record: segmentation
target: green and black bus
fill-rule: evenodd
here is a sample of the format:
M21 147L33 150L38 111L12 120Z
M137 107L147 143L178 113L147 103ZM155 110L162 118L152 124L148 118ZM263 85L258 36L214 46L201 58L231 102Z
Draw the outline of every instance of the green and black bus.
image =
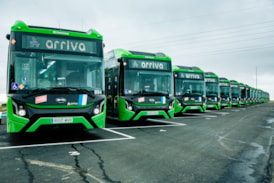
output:
M179 66L173 66L174 83L175 93L175 114L185 113L186 112L190 110L196 110L201 112L205 112L206 108L205 82L204 77L204 71L197 67Z
M173 84L172 71L171 58L162 53L151 53L135 51L131 51L122 49L114 49L105 54L105 80L106 86L107 108L107 118L114 119L120 121L136 121L145 118L174 118L174 105Z
M56 28L29 26L21 21L16 21L7 37L9 41L9 48L7 70L8 70L7 85L7 94L8 98L7 105L7 132L11 133L24 132L34 132L43 127L53 127L70 126L74 127L78 126L86 129L101 128L105 127L106 109L106 99L104 93L105 88L104 83L103 38L97 31L91 29L87 32L74 31Z
M234 106L240 107L241 105L241 94L240 83L235 80L230 80L231 94L231 105Z
M231 107L231 95L230 80L226 79L228 78L220 77L219 79L220 93L221 101L221 105L222 109L224 107Z
M207 109L214 109L219 110L221 108L220 99L220 94L219 79L218 75L212 72L205 72L205 76L206 92L206 101Z
M240 97L241 95L240 100L240 105L247 105L248 103L248 90L249 92L248 87L246 84L242 83L240 83L240 93L241 93Z

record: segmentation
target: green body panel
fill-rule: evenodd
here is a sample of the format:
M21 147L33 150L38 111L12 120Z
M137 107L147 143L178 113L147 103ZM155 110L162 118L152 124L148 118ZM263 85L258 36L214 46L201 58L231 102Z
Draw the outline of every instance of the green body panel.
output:
M184 107L178 104L178 100L176 98L175 101L175 110L174 108L175 114L181 113L185 113L190 110L199 110L201 112L205 112L206 110L206 105L201 106L193 105L190 104L185 106Z
M174 106L175 106L174 110L175 114L180 113L182 110L183 108L180 104L179 106L179 102L177 98L175 98Z
M80 116L59 116L57 117L42 117L38 119L35 123L26 130L26 132L35 132L40 126L45 125L53 125L52 120L58 118L73 118L72 122L68 123L65 122L57 124L81 124L87 129L92 129L94 128L84 117ZM8 97L7 107L8 105L7 112L7 132L10 133L17 133L21 131L28 123L29 119L15 115L13 110L12 107L12 99ZM91 117L91 118L98 127L99 128L104 128L105 126L106 112L106 105L104 105L104 107L103 112L97 115ZM38 106L41 108L46 108L43 106ZM57 109L57 106L53 107ZM86 105L89 106L91 105Z
M105 128L106 114L106 106L107 108L106 101L106 97L104 100L104 105L105 103L104 107L103 112L100 113L100 114L93 116L92 115L92 119L98 127L99 128Z
M221 108L221 104L207 104L206 107L206 109L212 108L216 110L220 110Z
M126 102L124 98L118 98L118 119L121 121L127 121L129 120L134 116L135 112L131 111L126 109Z
M221 103L221 107L232 107L232 104L230 103Z
M12 99L10 98L8 98L7 103L7 132L10 133L16 132L20 132L29 121L29 119L15 115L12 106Z
M132 119L134 120L138 120L142 117L156 116L160 116L159 115L164 117L165 119L169 119L169 118L165 111L141 111ZM150 113L152 114L149 114Z
M185 106L183 110L182 109L182 113L184 113L188 111L189 110L199 110L201 112L205 112L206 110L206 105L202 106Z
M144 110L140 111L137 115L136 114L136 112L126 109L126 102L124 98L119 98L118 101L118 106L119 110L118 117L119 121L125 121L134 120L132 121L138 120L142 117L146 117L161 116L165 118L165 119L169 119L170 118L166 112L162 110ZM168 111L168 112L172 119L174 116L174 108ZM141 104L134 103L135 105L146 106L152 106L153 104ZM155 104L154 104L154 106L160 106ZM133 117L135 114L136 116L133 118Z
M33 132L37 130L40 126L45 125L52 125L52 119L54 118L50 117L42 117L40 118L29 128L28 129L26 132ZM73 122L69 123L70 124L83 124L87 129L91 129L93 128L85 118L81 116L77 116L71 117L69 115L69 118L73 118ZM58 118L66 118L66 116L61 116L63 117L55 117ZM60 124L69 124L67 123L57 123Z
M50 28L36 27L31 27L26 24L22 21L19 20L15 22L15 23L11 28L12 33L14 31L26 32L53 35L67 36L76 37L89 38L101 40L103 39L102 35L100 34L95 30L93 30L93 29L86 33L82 32L66 30L62 30L62 29L59 30L55 28L49 29Z

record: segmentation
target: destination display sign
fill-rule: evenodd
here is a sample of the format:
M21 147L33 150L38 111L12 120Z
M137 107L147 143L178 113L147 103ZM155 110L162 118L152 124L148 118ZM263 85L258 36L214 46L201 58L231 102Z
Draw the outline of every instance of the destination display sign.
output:
M205 78L205 82L209 82L216 83L217 82L217 78Z
M230 86L230 84L228 83L219 83L219 86Z
M171 69L171 62L165 61L150 60L140 59L129 59L128 62L128 68L133 69L140 69L155 70L166 71L170 71Z
M179 78L190 79L200 80L204 79L204 74L200 73L184 73L180 72L179 74L178 72L178 76Z
M67 52L86 53L90 54L95 53L96 53L96 42L94 41L89 41L80 39L60 37L47 36L33 35L22 35L22 47L23 49L46 50L63 51Z
M239 87L239 85L235 85L232 84L229 86L237 88Z

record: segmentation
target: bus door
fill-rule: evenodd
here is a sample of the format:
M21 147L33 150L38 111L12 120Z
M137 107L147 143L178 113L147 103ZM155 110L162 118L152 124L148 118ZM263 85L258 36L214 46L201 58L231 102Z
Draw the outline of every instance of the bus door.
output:
M107 112L112 116L117 116L118 112L118 68L110 68L106 73L106 82L107 90L106 88L107 104Z

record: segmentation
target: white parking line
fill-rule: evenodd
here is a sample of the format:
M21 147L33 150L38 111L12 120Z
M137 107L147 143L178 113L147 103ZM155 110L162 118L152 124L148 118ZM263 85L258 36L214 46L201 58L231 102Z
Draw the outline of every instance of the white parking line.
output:
M147 128L156 128L163 127L161 128L165 127L178 126L183 126L187 125L183 123L179 123L162 120L156 119L147 119L147 121L157 122L164 123L168 123L171 125L159 125L143 126L139 126L123 127L119 127L107 128L110 129L119 130L132 129Z
M212 115L202 114L186 114L191 116L174 117L176 119L187 119L202 118L213 118L218 117L216 115Z
M208 109L207 112L209 112L213 114L219 114L223 116L224 115L231 114L228 112L224 112L211 110L209 111Z
M0 150L9 149L24 148L35 147L52 146L69 145L75 144L79 144L99 142L105 142L114 141L127 140L134 139L136 138L123 133L117 132L113 130L105 128L102 128L102 130L109 131L109 132L117 134L123 136L122 138L113 138L109 139L91 140L78 141L68 142L62 142L52 143L36 144L22 145L8 146L4 147L0 147Z
M101 129L121 136L123 137L119 138L104 139L94 140L85 140L81 141L65 142L50 143L36 144L22 145L18 145L10 146L0 147L0 150L11 149L25 148L34 147L54 146L66 145L90 143L101 142L117 141L124 140L129 140L136 139L135 137L128 135L127 134L115 131L116 130L126 129L143 128L154 128L176 126L184 126L187 124L167 121L163 120L155 119L146 119L149 121L161 123L167 123L171 125L160 125L142 126L124 127L105 128L103 128Z

